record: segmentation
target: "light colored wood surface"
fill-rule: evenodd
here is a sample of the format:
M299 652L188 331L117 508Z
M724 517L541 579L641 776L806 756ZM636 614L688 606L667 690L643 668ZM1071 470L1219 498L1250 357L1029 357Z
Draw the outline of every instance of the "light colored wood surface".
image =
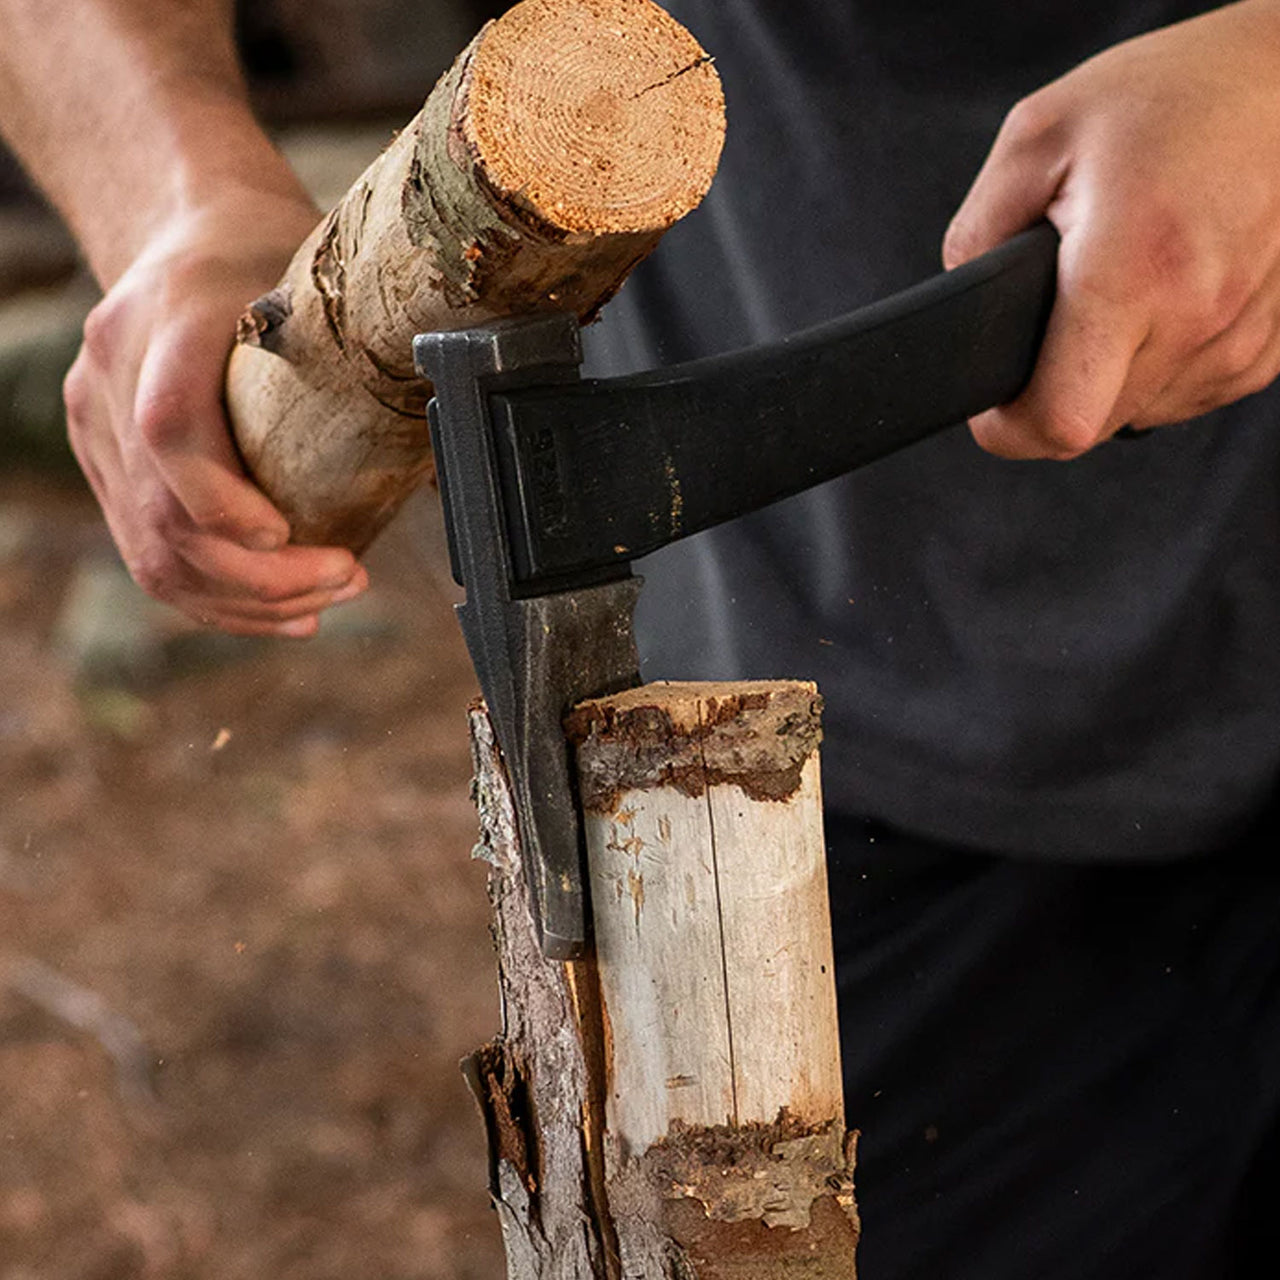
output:
M735 1122L774 1119L782 1108L803 1124L819 1124L844 1115L818 757L815 751L804 764L799 792L790 801L752 801L733 785L710 787L707 794L721 904L721 934L727 983L727 1019L733 1035Z
M816 688L801 681L712 685L653 685L590 704L598 727L578 745L579 764L591 773L592 757L625 747L647 768L647 777L619 770L613 795L596 793L585 820L597 954L611 1037L608 1126L629 1150L642 1151L668 1134L673 1123L739 1126L773 1122L782 1110L802 1125L844 1121L816 730ZM785 785L766 781L776 773L791 779L788 794ZM674 770L656 764L665 750Z
M733 1123L736 1114L735 1071L711 817L706 797L689 798L674 792L623 793L614 813L585 815L596 945L611 1031L611 1062L607 1107L609 1130L631 1150L643 1151L667 1134L674 1120L697 1126Z

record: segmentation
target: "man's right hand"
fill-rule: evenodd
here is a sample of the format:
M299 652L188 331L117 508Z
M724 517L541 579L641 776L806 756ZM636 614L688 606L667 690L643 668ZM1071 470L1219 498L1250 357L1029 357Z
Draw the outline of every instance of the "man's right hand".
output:
M238 317L248 302L275 284L294 251L319 219L316 209L303 198L232 188L209 204L161 224L88 318L83 347L67 378L65 391L71 443L131 573L143 588L202 622L239 635L308 636L316 630L319 610L360 593L367 584L367 575L346 549L288 546L288 522L246 475L236 452L222 403L224 372Z
M1028 97L1011 112L947 235L943 257L950 268L984 253L1044 216L1061 232L1057 296L1032 381L1017 400L977 416L970 425L980 446L1005 458L1073 458L1108 439L1123 426L1146 429L1183 421L1262 390L1280 376L1280 0L1242 0L1109 48Z

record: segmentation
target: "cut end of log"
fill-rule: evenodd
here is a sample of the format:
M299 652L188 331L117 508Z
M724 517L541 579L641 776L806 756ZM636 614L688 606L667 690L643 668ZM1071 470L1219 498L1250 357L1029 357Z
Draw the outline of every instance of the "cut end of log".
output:
M716 169L724 137L724 96L711 59L690 33L650 0L524 0L487 29L474 55L460 127L466 148L496 195L548 229L571 235L660 232L697 206L706 193Z
M566 721L566 733L579 749L581 799L585 810L608 814L621 793L669 786L693 797L710 786L733 783L753 799L786 801L800 788L803 767L820 742L822 701L815 684L806 681L764 680L728 683L656 682L578 705Z

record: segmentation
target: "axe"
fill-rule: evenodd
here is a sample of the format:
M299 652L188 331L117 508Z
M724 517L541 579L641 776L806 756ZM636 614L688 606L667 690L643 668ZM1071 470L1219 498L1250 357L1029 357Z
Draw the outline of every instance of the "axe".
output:
M807 490L1016 397L1030 378L1053 302L1058 240L1055 229L1042 222L976 260L859 310L772 343L626 377L582 380L579 332L574 316L556 311L449 332L421 334L414 341L415 368L435 385L429 415L454 579L467 590L459 620L511 778L522 850L544 955L565 960L581 953L587 933L580 823L562 718L575 703L640 683L631 619L642 583L631 562L672 542Z

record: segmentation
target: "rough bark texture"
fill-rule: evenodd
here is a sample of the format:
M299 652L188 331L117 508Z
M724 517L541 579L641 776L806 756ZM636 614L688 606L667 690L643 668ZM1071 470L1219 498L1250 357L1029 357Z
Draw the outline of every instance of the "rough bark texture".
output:
M814 835L807 815L816 811L817 696L812 684L763 683L727 686L651 686L580 708L571 719L581 757L622 737L633 747L631 766L614 761L598 794L612 805L589 832L598 956L568 964L545 960L539 953L503 762L482 709L471 717L484 857L491 861L504 1033L466 1064L489 1129L493 1195L502 1223L511 1280L575 1277L617 1280L853 1280L858 1223L853 1197L854 1135L845 1132L829 967L829 923L809 872ZM770 1023L775 1045L760 1052L740 1044L737 1070L775 1077L734 1083L733 1051L717 1062L717 1019L727 1024L742 993L759 1008L738 1015ZM709 813L718 805L721 847L685 840L657 814L652 842L640 814L647 793ZM719 860L721 880L733 879L777 925L748 922L752 945L734 936L732 891L703 911L693 868ZM626 878L597 874L596 859L605 844L655 884L649 900L611 891ZM768 884L732 862L749 862L752 850L730 848L744 812L756 814L752 829L765 833ZM699 778L682 765L675 785L661 756L688 762L690 743L714 765ZM716 943L708 949L665 943L698 933L723 912ZM716 988L706 1014L685 1002L683 992ZM618 947L618 934L659 938L656 949ZM724 1087L690 1088L696 1076L728 1072ZM725 987L728 962L750 989L732 995ZM762 773L772 779L759 799L750 795ZM678 890L663 899L663 874ZM778 837L779 824L795 833L790 841Z
M608 1177L609 1202L625 1276L668 1280L856 1280L855 1255L859 1229L852 1187L857 1134L845 1134L838 1121L814 1132L782 1115L772 1125L674 1127L671 1135L637 1157L611 1165Z
M522 869L510 786L487 712L476 706L469 717L475 773L474 793L482 832L475 854L489 861L503 1023L501 1036L463 1064L484 1116L491 1156L491 1193L499 1216L508 1263L508 1280L619 1280L603 1194L601 1071L598 1005L592 961L560 962L544 959L538 946L531 899Z
M416 332L458 328L498 316L559 308L589 321L672 223L696 206L711 183L723 138L723 98L710 60L691 35L649 0L525 0L483 29L436 86L422 110L307 239L277 287L251 305L241 321L227 379L228 406L237 440L251 473L291 520L295 541L365 547L431 466L424 406L431 390L413 375L410 341Z
M569 715L565 728L573 742L590 750L578 752L582 804L586 810L604 814L616 809L620 793L670 787L689 797L701 797L709 786L735 785L753 800L788 800L799 788L803 766L819 747L822 701L814 685L803 682L759 681L724 684L657 682L613 697L586 702Z

